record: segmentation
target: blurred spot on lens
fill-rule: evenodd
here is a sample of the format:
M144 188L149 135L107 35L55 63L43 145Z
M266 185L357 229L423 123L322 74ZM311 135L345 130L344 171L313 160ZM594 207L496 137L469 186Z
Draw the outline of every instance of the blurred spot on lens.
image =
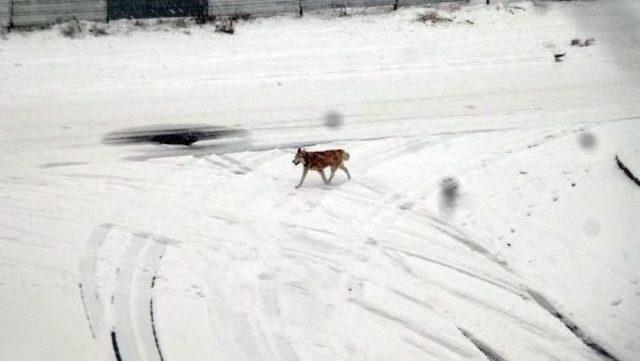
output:
M330 128L338 128L342 126L344 122L344 118L343 117L339 112L335 111L331 111L327 112L324 117L324 125Z

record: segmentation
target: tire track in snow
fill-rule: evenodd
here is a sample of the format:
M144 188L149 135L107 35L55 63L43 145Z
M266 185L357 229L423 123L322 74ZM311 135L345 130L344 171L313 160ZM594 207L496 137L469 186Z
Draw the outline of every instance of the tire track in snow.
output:
M79 261L80 280L79 284L84 311L91 331L92 337L104 345L110 343L117 360L163 360L153 315L152 289L154 285L160 261L167 245L146 234L134 234L107 224L95 228L86 242L86 251Z
M636 185L640 186L640 179L632 173L630 169L621 161L618 155L616 155L615 158L617 164L620 169L624 172L627 177L633 181Z
M427 213L427 219L431 221L428 225L435 230L457 241L471 251L496 264L509 273L514 274L508 264L494 255L490 251L460 229L433 215ZM449 264L411 252L407 253L403 250L392 247L380 246L391 252L412 256L456 271L470 277L475 278L507 291L514 293L524 300L530 299L525 285L513 285L479 275L472 271ZM501 361L505 359L483 342L479 340L468 331L460 329L464 336L489 359L493 361ZM386 219L391 220L399 214L395 209L377 212L368 220L371 225L365 233L372 234L380 227L374 224ZM538 325L532 324L525 328L545 338L545 329L540 329ZM381 314L369 306L368 310L395 321L394 317L383 310ZM426 217L422 214L418 215L413 209L408 209L409 213L422 220ZM394 262L405 269L411 275L412 271L404 262ZM403 147L392 151L400 155L405 151L410 151L411 145L407 149ZM523 321L514 315L507 315L516 322ZM393 199L393 194L386 198L397 203L403 199ZM383 251L393 262L396 258ZM403 190L392 189L397 194L402 194ZM386 227L393 222L384 222ZM422 193L423 189L419 189L417 193ZM470 171L475 170L471 167Z
M487 249L467 235L463 231L436 217L425 212L425 216L432 222L427 225L449 238L457 241L473 252L481 255L492 262L497 264L508 272L513 273L506 263L492 254ZM387 246L379 246L393 252L399 252L407 256L413 257L445 267L466 275L491 284L508 292L513 293L524 299L528 298L526 291L519 285L512 285L501 280L496 280L491 277L478 274L466 269L411 252L396 248ZM369 224L373 224L385 217L398 217L399 215L406 216L408 210L408 214L417 217L415 218L422 221L425 219L417 215L418 211L411 209L399 211L394 207L383 210L386 207L377 207L381 209L368 217ZM387 225L391 223L384 221L382 224ZM378 234L378 232L371 231L370 234ZM393 199L393 194L386 199ZM395 201L401 201L400 198Z
M85 253L80 257L79 264L79 275L80 279L79 286L82 304L89 328L94 340L101 331L101 325L104 313L100 304L100 293L98 287L96 276L96 266L98 250L104 242L112 227L110 224L102 224L94 229L85 244Z
M509 267L508 263L490 252L490 251L478 242L474 241L467 233L443 220L425 212L427 218L434 222L429 226L447 235L453 239L459 242L472 251L477 253L511 273L514 271Z
M472 334L468 331L462 328L458 327L458 328L463 335L465 337L472 343L491 361L507 361L503 358L495 351L486 344L478 339Z
M519 316L508 310L502 308L497 305L488 302L450 287L448 285L439 283L432 280L428 282L438 285L442 290L459 299L506 318L512 320L522 328L534 334L543 338L555 337L559 335L550 333L550 331L532 321ZM405 270L405 272L418 280L424 282L424 279L413 271L403 259L386 251L383 251L384 254ZM388 288L388 290L414 303L424 307L431 308L428 304L402 292L392 288ZM514 294L520 297L524 300L529 300L530 298L519 293ZM512 290L505 289L508 293ZM491 283L492 287L497 285Z
M381 248L398 253L427 262L435 264L454 271L472 278L474 278L514 294L524 299L528 298L523 290L499 280L495 280L478 272L475 273L471 271L458 266L441 261L425 256L393 247L385 246L380 246Z
M153 299L153 291L159 267L159 263L163 256L166 249L166 244L162 243L155 239L151 238L147 241L147 246L144 255L141 272L138 273L139 279L136 283L136 288L138 291L138 300L134 306L136 310L138 333L144 344L146 346L147 356L151 358L150 354L155 354L151 345L155 345L155 350L160 361L164 360L161 350L157 329L156 320L154 316ZM151 334L147 328L149 324L151 328ZM148 304L148 312L144 312Z
M413 333L423 338L428 340L441 347L464 358L470 358L474 356L468 352L460 345L451 340L448 340L435 334L420 326L412 323L399 316L377 307L364 301L349 297L348 302L353 304L374 315L385 319L392 322L397 325L408 330Z
M531 298L542 308L554 317L561 321L572 334L601 358L607 361L618 361L619 359L598 342L588 335L572 320L557 310L552 303L539 293L530 289L525 289L525 293L529 295L522 298ZM439 230L462 242L474 251L478 252L504 268L509 272L513 273L507 263L493 257L483 246L479 247L462 231L437 217L430 215L429 218L443 227L438 227ZM516 151L525 151L556 140L559 138L574 134L577 130L569 128L551 136L546 136L543 140L524 147L517 148ZM463 334L481 350L491 360L504 360L500 356L493 351L485 344L475 338L466 330L460 329ZM622 164L617 154L615 159L618 166L634 183L640 185L640 181ZM636 118L625 118L599 122L597 123L607 123L615 121L622 121ZM489 164L502 159L502 156L496 156L489 159ZM471 167L464 175L472 172L476 169ZM445 230L443 226L453 231ZM460 233L460 235L453 234L453 232Z
M148 234L134 234L131 239L122 259L115 293L114 305L116 316L114 323L114 328L121 337L121 352L126 360L163 360L156 331L155 321L152 317L152 288L154 284L159 262L164 252L166 245L157 241Z
M159 342L158 337L154 315L153 298L150 299L149 307L149 311L154 341L157 349L160 360L160 361L164 361L164 359ZM151 288L155 287L155 282L156 278L157 277L153 276L152 281Z
M119 350L119 346L118 346L116 333L115 331L111 331L111 338L112 346L114 351L114 355L115 355L117 361L122 361L122 358Z
M472 251L480 254L509 272L514 273L505 261L493 254L481 244L475 241L459 229L449 224L443 220L428 213L424 212L429 219L434 222L429 225L440 232L459 242ZM378 164L377 159L383 162L392 160L402 155L420 151L427 146L433 146L453 138L449 137L439 137L435 139L425 140L419 137L415 137L414 141L403 142L403 144L391 148L391 156L388 148L383 151L374 151L373 156L374 160L369 162L364 168L365 170L369 168L371 164ZM410 182L403 187L391 189L385 193L387 196L383 203L404 203L403 198L397 196L415 188L414 184ZM383 217L387 216L396 217L402 213L391 210L385 211L381 210L369 216L369 223L373 223ZM428 194L433 191L434 187L427 187L425 188L419 188L411 199L422 199ZM453 132L449 135L459 138L468 134L474 134L480 132L487 132L496 131L493 129L488 130L484 129L467 132ZM402 209L402 212L409 211L409 214L416 214L416 217L421 219L415 210L411 209ZM470 167L465 173L475 170L478 167ZM368 153L366 159L372 158Z
M575 322L562 313L544 296L540 293L529 288L528 292L533 300L550 314L564 324L566 328L570 330L572 334L599 356L602 359L606 361L621 361L591 337L584 332Z
M131 239L123 256L120 261L120 266L116 281L116 288L114 294L114 309L115 313L114 326L114 330L119 337L120 354L124 355L124 360L142 360L137 346L135 333L130 308L132 301L132 286L136 259L144 246L145 239L135 234Z

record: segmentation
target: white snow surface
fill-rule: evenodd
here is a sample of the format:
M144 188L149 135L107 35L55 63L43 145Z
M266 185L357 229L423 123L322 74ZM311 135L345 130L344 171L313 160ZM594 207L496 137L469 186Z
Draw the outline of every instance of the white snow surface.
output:
M166 360L636 360L640 352L640 189L616 166L616 154L640 173L640 33L638 7L630 1L573 1L442 7L453 22L431 25L413 21L421 7L371 15L276 17L238 23L235 35L215 33L211 25L181 29L159 26L137 27L126 20L105 25L111 36L65 39L57 27L46 31L12 32L0 41L0 314L0 360ZM134 127L201 124L246 130L246 136L195 143L192 147L154 144L115 146L102 142L107 133ZM311 171L303 187L294 189L302 171L290 162L299 144L311 150L342 148L349 152L350 181L340 172L328 187ZM324 116L337 111L344 119L340 126L325 127ZM572 38L595 38L594 46L570 47ZM447 177L457 185L450 200L441 186ZM555 53L566 53L561 63L553 60Z

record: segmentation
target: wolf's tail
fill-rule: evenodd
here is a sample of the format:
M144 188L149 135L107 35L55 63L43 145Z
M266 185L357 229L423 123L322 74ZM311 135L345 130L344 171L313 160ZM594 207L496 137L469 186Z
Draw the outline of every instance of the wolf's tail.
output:
M343 152L342 150L344 156L343 159L345 160L349 160L350 158L349 152L348 154L347 152L343 150Z

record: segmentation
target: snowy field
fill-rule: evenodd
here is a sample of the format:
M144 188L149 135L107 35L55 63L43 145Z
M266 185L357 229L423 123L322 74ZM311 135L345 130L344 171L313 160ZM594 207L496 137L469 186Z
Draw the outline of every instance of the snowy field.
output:
M235 35L215 33L213 26L137 26L125 20L104 25L109 35L96 38L88 33L70 40L59 29L8 33L0 41L0 355L2 361L59 360L175 361L180 360L492 360L638 360L640 349L640 187L616 165L616 155L635 176L640 175L640 5L614 0L496 4L442 8L451 22L430 25L414 21L421 8L343 17L317 14L301 18L284 16L237 23ZM184 146L150 144L112 145L104 137L139 127L159 128L181 124L219 127L232 135ZM350 181L340 172L329 187L312 171L302 188L294 189L302 171L290 162L300 144L311 150L342 148L349 152ZM569 46L573 38L596 39L589 47ZM557 63L553 54L566 53Z

